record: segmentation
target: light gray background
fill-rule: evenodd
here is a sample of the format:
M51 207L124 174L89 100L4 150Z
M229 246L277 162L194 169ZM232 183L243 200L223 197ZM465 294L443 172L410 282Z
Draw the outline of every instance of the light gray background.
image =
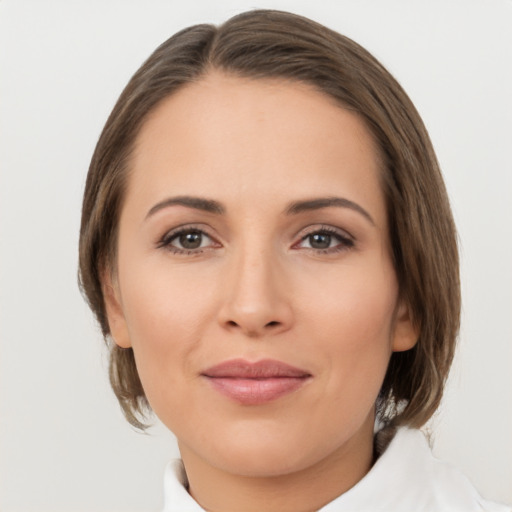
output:
M107 384L105 355L99 333L76 287L77 245L81 196L89 159L104 121L128 78L157 45L180 28L199 22L220 22L243 10L255 7L281 8L309 16L357 40L380 58L407 90L426 122L443 168L460 233L464 306L460 347L443 406L433 425L436 454L462 468L486 497L512 503L512 167L511 160L512 132L512 2L508 0L444 0L419 2L410 0L266 1L44 1L0 0L0 243L1 247L0 302L1 327L0 380L0 507L3 512L156 511L161 504L162 474L166 461L177 453L171 436L159 425L148 435L135 434L125 422Z

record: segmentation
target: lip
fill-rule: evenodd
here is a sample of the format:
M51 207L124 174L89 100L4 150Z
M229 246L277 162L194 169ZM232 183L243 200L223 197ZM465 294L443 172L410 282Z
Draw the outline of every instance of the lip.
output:
M214 366L202 372L201 376L208 380L214 389L225 396L243 405L259 405L273 401L298 389L313 376L305 370L289 365L280 361L268 359L252 362L241 359L233 359Z

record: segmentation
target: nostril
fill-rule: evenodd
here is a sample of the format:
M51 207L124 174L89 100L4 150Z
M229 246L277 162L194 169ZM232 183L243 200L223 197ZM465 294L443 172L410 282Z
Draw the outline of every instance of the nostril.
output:
M226 323L231 327L236 327L238 324L234 321L231 320Z
M267 322L266 327L274 327L279 325L280 323L277 321L272 321L268 323Z

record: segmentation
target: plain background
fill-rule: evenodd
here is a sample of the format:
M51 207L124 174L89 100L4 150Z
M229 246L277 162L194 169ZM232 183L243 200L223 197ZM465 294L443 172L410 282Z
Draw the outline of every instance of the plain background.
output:
M460 234L464 308L459 350L442 408L432 424L435 454L461 467L485 497L512 503L512 170L511 160L512 132L512 2L508 0L447 0L429 1L393 0L171 1L40 1L0 0L0 219L1 272L0 293L1 337L0 384L0 508L3 512L148 511L161 507L163 470L167 460L177 454L172 436L159 424L147 435L137 434L125 422L107 383L105 354L101 337L76 285L78 230L83 184L95 142L113 104L133 72L158 44L183 27L200 22L218 23L239 12L254 7L278 8L304 14L356 40L376 55L400 81L417 106L429 130L443 168Z

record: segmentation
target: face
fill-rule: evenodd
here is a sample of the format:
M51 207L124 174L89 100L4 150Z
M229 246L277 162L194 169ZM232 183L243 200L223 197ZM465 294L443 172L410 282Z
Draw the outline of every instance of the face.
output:
M245 475L273 475L302 470L346 452L358 437L373 430L374 406L392 351L410 349L416 339L405 306L399 302L397 282L390 255L385 201L379 182L379 162L372 138L361 119L306 85L274 80L251 80L212 74L198 82L187 86L160 104L143 126L137 140L119 228L117 272L107 291L107 309L113 339L121 346L133 348L140 377L152 408L178 439L184 459L194 457L204 464Z

